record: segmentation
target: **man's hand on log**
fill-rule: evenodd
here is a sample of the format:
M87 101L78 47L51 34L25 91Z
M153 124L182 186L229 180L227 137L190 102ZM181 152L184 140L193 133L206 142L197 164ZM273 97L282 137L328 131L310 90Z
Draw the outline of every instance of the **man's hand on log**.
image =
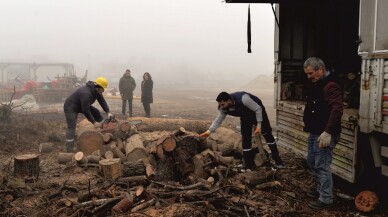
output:
M205 138L209 137L210 133L210 132L208 129L207 131L199 135L201 137Z
M101 123L100 122L96 122L92 125L96 128L100 128L101 127Z

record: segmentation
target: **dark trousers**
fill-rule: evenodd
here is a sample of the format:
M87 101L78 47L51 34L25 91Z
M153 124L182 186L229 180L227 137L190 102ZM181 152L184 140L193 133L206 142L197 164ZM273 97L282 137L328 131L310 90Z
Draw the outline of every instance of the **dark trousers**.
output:
M245 115L240 118L241 124L242 145L243 151L244 160L250 164L254 164L253 160L255 155L257 151L252 149L252 140L253 126L257 125L256 117L253 113L252 115ZM263 120L261 124L261 134L264 138L267 144L271 151L271 155L276 164L282 164L282 161L280 157L276 142L275 141L267 114L263 111Z
M65 111L66 122L67 124L67 128L65 137L66 141L66 146L67 152L72 152L74 144L76 127L78 112L70 111ZM92 106L90 108L92 115L97 122L101 122L103 119L102 115L101 114L98 109Z
M143 105L146 115L146 117L150 117L150 113L151 109L150 107L150 103L144 103L143 101Z
M132 116L132 99L130 99L126 100L122 100L122 114L125 115L126 113L126 105L127 101L128 101L128 106L129 116Z

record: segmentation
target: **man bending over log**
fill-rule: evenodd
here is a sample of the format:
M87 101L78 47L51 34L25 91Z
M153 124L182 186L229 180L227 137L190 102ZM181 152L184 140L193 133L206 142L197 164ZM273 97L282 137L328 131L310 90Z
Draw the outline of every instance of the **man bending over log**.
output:
M107 103L104 98L102 94L108 85L108 81L103 77L99 77L94 81L88 81L85 86L79 88L69 96L66 100L64 104L64 110L66 118L67 125L66 138L66 148L67 152L73 152L76 126L77 117L79 113L84 114L88 121L89 121L93 124L95 128L99 128L101 126L101 122L103 118L99 110L91 105L97 100L104 111L108 114L108 118L113 118L114 116L110 111Z
M269 147L272 154L272 158L275 162L275 166L279 168L284 168L284 165L280 157L276 142L272 134L272 129L264 106L258 97L246 92L237 92L233 93L221 92L217 97L218 107L219 113L208 130L200 135L202 137L207 137L219 127L227 115L235 116L240 118L242 141L244 168L251 169L255 167L254 158L259 149L255 148L252 148L252 132L254 125L255 127L254 135L262 134L266 141L266 143Z

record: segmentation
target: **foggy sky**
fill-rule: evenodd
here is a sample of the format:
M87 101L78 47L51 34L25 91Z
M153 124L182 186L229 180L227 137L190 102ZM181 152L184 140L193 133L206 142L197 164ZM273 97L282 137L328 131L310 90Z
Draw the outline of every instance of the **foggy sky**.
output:
M82 75L88 69L90 80L101 75L106 76L112 82L117 82L127 68L131 69L133 77L140 83L144 71L150 72L156 84L178 84L198 86L201 82L210 85L217 83L227 85L242 86L261 74L269 75L273 74L273 57L274 19L270 4L251 4L252 36L252 54L247 54L247 4L226 4L220 0L166 0L162 1L152 0L0 0L0 62L66 62L74 64L78 75Z

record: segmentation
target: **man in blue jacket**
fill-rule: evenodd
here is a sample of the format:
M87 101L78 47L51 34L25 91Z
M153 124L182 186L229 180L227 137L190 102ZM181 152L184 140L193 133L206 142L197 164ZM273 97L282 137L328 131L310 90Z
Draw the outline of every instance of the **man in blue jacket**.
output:
M255 167L254 159L258 149L256 148L252 149L252 132L254 125L255 127L254 135L262 134L271 151L272 158L275 162L275 166L279 168L283 168L285 167L280 157L276 142L272 134L272 129L264 106L259 98L247 92L237 92L233 93L221 92L218 96L216 100L218 103L219 114L208 130L200 135L202 137L207 137L219 127L227 115L238 117L240 116L243 153L244 167L248 169L251 169Z
M107 113L109 118L115 117L110 111L108 106L102 94L108 85L108 81L103 77L99 77L94 81L88 81L85 86L79 88L67 98L64 104L64 110L67 124L66 139L66 148L67 152L73 152L77 117L80 112L97 128L101 127L101 122L103 118L99 110L92 105L96 100L98 101L103 110Z

